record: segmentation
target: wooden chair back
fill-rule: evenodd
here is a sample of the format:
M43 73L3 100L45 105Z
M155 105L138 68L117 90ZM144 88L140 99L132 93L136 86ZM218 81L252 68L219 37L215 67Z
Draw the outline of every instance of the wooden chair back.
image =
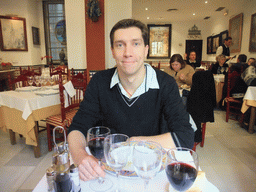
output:
M28 86L28 82L26 81L28 81L27 76L23 75L22 74L17 77L13 79L12 80L11 75L12 74L8 73L8 78L9 86L10 90L15 90L16 88Z
M236 71L231 72L231 70L229 67L228 73L228 77L227 92L227 98L231 97L230 96L230 92L234 87L237 80L240 76L241 74Z

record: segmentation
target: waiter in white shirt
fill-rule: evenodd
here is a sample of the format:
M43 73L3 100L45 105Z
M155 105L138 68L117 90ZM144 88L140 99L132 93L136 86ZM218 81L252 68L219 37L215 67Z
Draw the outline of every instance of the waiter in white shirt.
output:
M225 55L226 59L226 61L231 60L236 56L232 57L230 57L230 52L229 48L232 43L232 38L230 37L228 37L224 39L224 44L220 45L217 49L216 53L216 57L222 54Z

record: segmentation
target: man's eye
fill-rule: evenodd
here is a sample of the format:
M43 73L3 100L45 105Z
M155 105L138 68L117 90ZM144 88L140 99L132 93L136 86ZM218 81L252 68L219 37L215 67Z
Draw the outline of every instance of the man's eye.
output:
M139 46L140 44L137 42L134 43L135 46Z
M120 43L116 45L119 49L120 48L124 45L121 43Z

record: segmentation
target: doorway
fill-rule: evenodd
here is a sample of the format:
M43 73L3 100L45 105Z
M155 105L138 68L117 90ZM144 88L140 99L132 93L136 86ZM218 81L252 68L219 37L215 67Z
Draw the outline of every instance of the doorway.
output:
M194 51L196 52L196 58L197 62L201 63L202 57L202 46L203 40L186 40L186 53L189 54L189 52L193 50ZM188 57L187 55L187 59L189 59Z

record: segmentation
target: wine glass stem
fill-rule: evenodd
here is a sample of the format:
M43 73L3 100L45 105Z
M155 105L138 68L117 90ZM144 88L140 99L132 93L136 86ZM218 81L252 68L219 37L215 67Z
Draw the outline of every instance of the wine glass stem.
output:
M119 192L119 188L120 186L119 181L120 183L119 178L119 172L121 171L116 171L117 184L115 192Z
M100 184L104 182L104 178L102 177L98 177L98 181ZM101 167L102 165L102 163L100 159L98 162L98 163Z
M149 179L148 181L148 179L144 179L144 192L146 192L148 188Z

